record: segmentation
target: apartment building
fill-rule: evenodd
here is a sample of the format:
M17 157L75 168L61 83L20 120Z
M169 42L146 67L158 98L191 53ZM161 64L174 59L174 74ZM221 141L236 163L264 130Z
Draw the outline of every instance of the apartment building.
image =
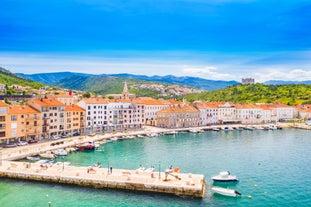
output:
M11 106L8 108L9 118L10 124L8 125L7 126L10 132L6 135L8 139L9 137L10 141L27 141L31 139L38 139L41 132L41 123L40 112L30 107L31 106Z
M73 104L71 105L66 105L65 111L66 109L65 124L65 128L64 135L69 134L73 134L77 133L81 134L84 133L85 125L85 110L77 105Z
M42 98L40 99L33 99L27 102L28 105L37 110L41 113L41 121L40 119L41 127L41 134L43 136L38 139L47 139L52 137L53 136L58 136L62 134L64 132L65 128L65 105L59 101L55 99Z
M113 114L109 114L108 105L108 99L96 98L90 98L88 99L83 99L77 103L78 106L85 110L85 133L90 133L99 132L105 129L103 128L108 125L108 121L112 115Z
M8 127L10 123L8 117L8 109L9 105L5 104L4 102L0 101L0 142L1 142L6 139L7 135L10 133Z
M202 126L210 125L219 123L218 122L218 103L212 102L206 102L197 101L193 103L195 104L194 105L200 112L200 118L201 122L200 122Z

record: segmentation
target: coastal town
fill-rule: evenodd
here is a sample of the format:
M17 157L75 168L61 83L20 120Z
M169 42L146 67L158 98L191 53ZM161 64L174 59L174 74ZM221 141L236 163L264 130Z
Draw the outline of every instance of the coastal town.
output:
M72 136L102 134L106 132L123 132L141 129L145 126L151 126L169 129L206 126L221 124L243 124L247 125L258 124L274 124L280 122L295 122L302 121L307 123L311 116L311 105L303 105L291 106L276 102L267 104L245 104L225 102L208 102L196 101L189 103L184 100L180 101L173 99L166 100L162 99L155 99L148 97L136 97L135 94L130 94L128 90L127 83L125 82L122 94L109 94L105 97L97 96L91 96L88 98L84 98L79 94L75 94L71 91L60 91L56 94L42 94L38 97L32 97L28 100L23 105L0 102L0 147L12 147L24 143L32 143L44 140L55 140Z

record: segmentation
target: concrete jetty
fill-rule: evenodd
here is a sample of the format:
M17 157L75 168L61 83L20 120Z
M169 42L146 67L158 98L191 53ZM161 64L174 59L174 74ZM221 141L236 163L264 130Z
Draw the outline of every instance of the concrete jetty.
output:
M169 175L166 177L165 172L142 172L138 170L113 169L111 173L107 168L101 168L81 167L58 165L49 164L43 165L35 163L21 162L5 161L1 161L0 166L0 177L5 178L20 179L44 182L50 182L64 184L68 184L91 187L98 188L105 188L129 190L160 193L171 194L181 196L187 196L200 198L204 198L205 186L204 175L179 173L173 173L173 176Z

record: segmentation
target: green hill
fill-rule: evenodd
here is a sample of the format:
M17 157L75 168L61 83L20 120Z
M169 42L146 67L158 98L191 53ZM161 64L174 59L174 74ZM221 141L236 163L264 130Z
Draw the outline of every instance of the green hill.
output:
M44 84L28 80L20 77L1 67L0 68L0 83L4 84L10 86L8 85L16 84L22 86L29 86L33 88L39 88L43 86L44 86Z
M148 81L144 81L136 79L118 77L105 75L90 76L86 76L74 75L75 76L70 76L66 78L61 79L57 84L57 86L71 89L87 91L105 95L108 94L114 94L121 93L123 89L125 80L129 88L129 92L137 95L138 96L147 96L156 97L160 94L158 92L148 89L140 89L138 90L132 86L135 84L141 83L145 83Z
M303 104L311 103L311 85L303 84L277 85L266 85L257 83L252 85L245 85L231 86L224 89L208 92L197 94L189 94L184 97L189 101L201 100L204 101L228 101L238 103L271 103L276 101L281 102L288 105Z

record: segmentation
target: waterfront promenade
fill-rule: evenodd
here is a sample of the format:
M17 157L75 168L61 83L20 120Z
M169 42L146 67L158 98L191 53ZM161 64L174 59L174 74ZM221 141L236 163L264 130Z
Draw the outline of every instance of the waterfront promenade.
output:
M193 174L173 173L166 177L165 172L142 172L138 170L113 169L111 173L107 168L79 167L49 164L41 165L36 163L1 161L0 166L0 177L6 178L30 180L34 181L60 183L61 184L70 184L89 187L100 188L106 188L128 190L137 191L152 192L194 197L203 198L205 191L205 183L203 175Z
M141 135L145 136L149 134L165 133L183 131L189 131L193 129L200 130L211 130L214 128L221 128L227 125L215 125L211 126L208 126L189 128L168 129L146 126L143 129L135 131L120 132L114 133L98 134L94 136L78 136L66 138L61 139L52 141L50 140L44 140L34 144L30 144L25 146L21 146L14 148L6 148L0 149L0 160L7 160L9 161L22 159L28 156L35 156L41 153L48 151L52 151L58 149L63 149L67 148L74 147L78 144L81 144L86 142L90 142L108 139L115 137L121 138L125 136L134 136ZM291 127L303 129L311 129L311 127L301 124L292 125L284 123L278 124L282 127ZM242 127L245 125L238 124L240 125L235 125L235 127Z

